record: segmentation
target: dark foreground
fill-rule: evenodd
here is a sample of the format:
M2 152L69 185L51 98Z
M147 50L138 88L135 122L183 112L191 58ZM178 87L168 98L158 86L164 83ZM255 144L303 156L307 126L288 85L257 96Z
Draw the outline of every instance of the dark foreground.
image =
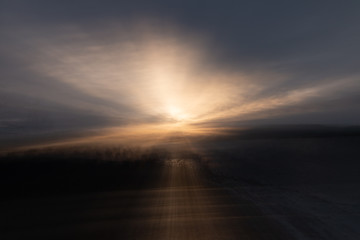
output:
M126 189L104 192L31 197L2 201L0 206L1 216L1 239L228 239L292 239L289 235L285 234L271 217L260 212L254 204L245 199L234 199L228 191L213 184L208 173L201 167L197 159L168 159L162 164L158 166L156 174L145 176L157 179L147 179L151 184L143 187L139 185L134 189Z
M223 137L208 139L204 142L191 142L181 135L158 148L151 149L93 146L40 149L3 155L0 162L0 239L175 239L298 239L355 240L360 239L360 150L360 135L351 129L347 132L312 130L307 132L302 129L294 131L265 129L261 131L247 131Z

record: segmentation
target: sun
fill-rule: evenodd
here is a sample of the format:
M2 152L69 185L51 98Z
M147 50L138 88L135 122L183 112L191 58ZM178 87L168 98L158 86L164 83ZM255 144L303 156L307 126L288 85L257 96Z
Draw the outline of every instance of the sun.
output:
M183 110L176 106L169 106L167 110L168 114L171 119L179 122L183 122L189 120L189 116Z

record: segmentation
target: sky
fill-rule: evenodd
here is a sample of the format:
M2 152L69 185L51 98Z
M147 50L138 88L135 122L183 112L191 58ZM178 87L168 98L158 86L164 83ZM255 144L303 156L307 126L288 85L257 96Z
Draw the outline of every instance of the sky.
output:
M360 1L211 1L156 1L134 0L130 1L92 0L0 0L0 133L3 139L33 134L84 131L117 127L180 124L217 127L280 124L320 124L357 125L360 121L360 65Z

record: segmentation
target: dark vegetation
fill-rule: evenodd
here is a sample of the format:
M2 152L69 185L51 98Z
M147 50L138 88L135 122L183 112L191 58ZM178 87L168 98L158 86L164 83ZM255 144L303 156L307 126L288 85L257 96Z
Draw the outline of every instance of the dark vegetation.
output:
M218 181L230 179L238 181L242 184L273 185L324 184L360 183L360 127L331 127L315 126L267 127L235 131L225 135L210 137L197 142L196 146L202 150L201 155L181 149L174 150L168 150L157 148L149 149L100 146L80 146L36 149L9 153L0 156L0 185L3 199L48 195L58 195L127 189L143 189L159 186L162 170L167 159L173 158L190 159L202 162L201 166L212 180Z
M54 148L36 149L19 152L8 153L1 156L0 165L0 185L3 199L47 195L57 195L101 191L108 191L120 189L139 189L154 185L158 178L159 169L164 163L164 159L168 158L169 154L166 150L157 149L123 148L119 147L71 147L67 148Z

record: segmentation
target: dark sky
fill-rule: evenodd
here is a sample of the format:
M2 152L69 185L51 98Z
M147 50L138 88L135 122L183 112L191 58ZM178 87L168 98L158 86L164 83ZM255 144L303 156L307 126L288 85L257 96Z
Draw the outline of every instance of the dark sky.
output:
M173 1L108 1L74 0L70 1L34 0L0 0L0 27L1 31L0 46L0 132L4 137L25 133L81 130L136 123L150 123L177 120L187 120L199 123L213 122L220 125L265 124L358 124L360 120L360 58L360 1L354 1Z

